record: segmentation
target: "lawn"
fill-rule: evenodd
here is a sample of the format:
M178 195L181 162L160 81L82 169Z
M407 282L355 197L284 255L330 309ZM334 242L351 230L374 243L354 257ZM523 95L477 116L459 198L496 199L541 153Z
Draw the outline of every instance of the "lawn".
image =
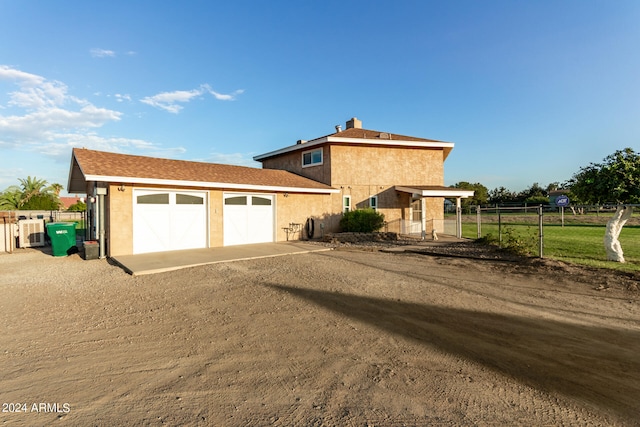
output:
M607 261L603 243L603 239L605 232L605 225L593 224L567 225L563 227L559 224L548 224L544 223L544 257L551 258L573 263L632 272L640 272L640 226L635 225L623 227L619 239L624 252L625 264ZM518 235L535 237L534 253L537 254L538 224L516 223L503 224L503 233L505 227L509 227ZM463 237L477 239L477 225L473 223L463 223ZM482 236L489 234L498 237L498 224L482 222Z

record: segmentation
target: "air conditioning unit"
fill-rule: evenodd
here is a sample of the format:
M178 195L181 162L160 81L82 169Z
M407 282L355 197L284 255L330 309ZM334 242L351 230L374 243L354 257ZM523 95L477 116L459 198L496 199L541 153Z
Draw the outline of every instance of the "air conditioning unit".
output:
M32 247L40 247L45 245L45 225L43 219L32 219L28 220L18 220L19 234L19 244L21 248Z

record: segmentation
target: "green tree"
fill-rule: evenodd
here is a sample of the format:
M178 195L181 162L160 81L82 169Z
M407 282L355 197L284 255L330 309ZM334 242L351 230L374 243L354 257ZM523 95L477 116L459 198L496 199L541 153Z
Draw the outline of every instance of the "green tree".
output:
M1 193L0 194L0 210L17 210L21 208L22 202L22 192L20 188L16 186L11 186Z
M12 186L8 188L0 194L0 209L9 210L56 210L60 208L61 204L59 198L59 193L63 187L59 184L53 184L47 187L47 181L29 176L25 179L19 177L20 186Z
M513 192L502 186L489 191L488 197L488 202L493 205L498 204L498 205L506 203L512 203L517 201L517 195Z
M479 183L471 183L464 181L456 183L453 187L465 190L470 190L474 191L474 196L466 199L461 199L461 207L463 211L468 211L470 206L475 205L475 206L487 204L489 197L489 192L487 188L483 185Z
M67 210L69 211L76 212L82 212L86 211L86 203L79 201L74 204L70 206Z
M592 163L580 169L569 181L571 191L579 199L587 203L600 204L610 203L619 205L616 212L607 224L604 240L605 248L609 260L624 262L623 252L618 239L621 229L633 213L633 207L621 205L626 203L635 204L640 202L640 154L635 153L630 147L617 151L607 157L600 163Z
M539 183L535 182L528 188L518 193L517 197L518 201L523 203L534 204L548 204L548 191L540 186Z
M26 204L31 198L35 196L46 192L45 189L47 185L47 181L43 179L38 179L35 177L28 176L26 179L18 178L19 182L21 183L22 195L22 205Z
M625 203L640 203L640 154L636 153L629 147L607 156L601 163L591 163L587 166L581 168L571 179L568 183L572 193L585 203L599 204L612 203L618 204Z
M21 205L20 210L58 210L61 204L58 198L54 194L50 193L39 193L41 194L36 194L30 197L28 201Z

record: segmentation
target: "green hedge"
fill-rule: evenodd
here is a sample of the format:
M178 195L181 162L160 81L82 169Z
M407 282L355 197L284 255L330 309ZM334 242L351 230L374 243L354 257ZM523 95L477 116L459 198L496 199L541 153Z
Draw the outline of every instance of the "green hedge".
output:
M384 215L372 209L360 209L344 213L340 221L340 227L343 232L372 232L380 230L384 225Z

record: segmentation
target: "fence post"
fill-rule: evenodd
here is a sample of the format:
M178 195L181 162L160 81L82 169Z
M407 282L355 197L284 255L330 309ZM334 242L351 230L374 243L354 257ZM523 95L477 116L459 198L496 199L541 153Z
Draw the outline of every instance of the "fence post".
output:
M539 224L539 258L543 258L544 254L543 253L544 243L543 222L543 207L541 204L538 208Z
M477 221L477 238L480 239L481 237L481 210L480 205L477 205L476 207Z
M497 205L496 210L497 210L498 218L498 232L499 236L498 237L499 243L499 247L502 248L502 241L501 222L501 215L499 205Z

